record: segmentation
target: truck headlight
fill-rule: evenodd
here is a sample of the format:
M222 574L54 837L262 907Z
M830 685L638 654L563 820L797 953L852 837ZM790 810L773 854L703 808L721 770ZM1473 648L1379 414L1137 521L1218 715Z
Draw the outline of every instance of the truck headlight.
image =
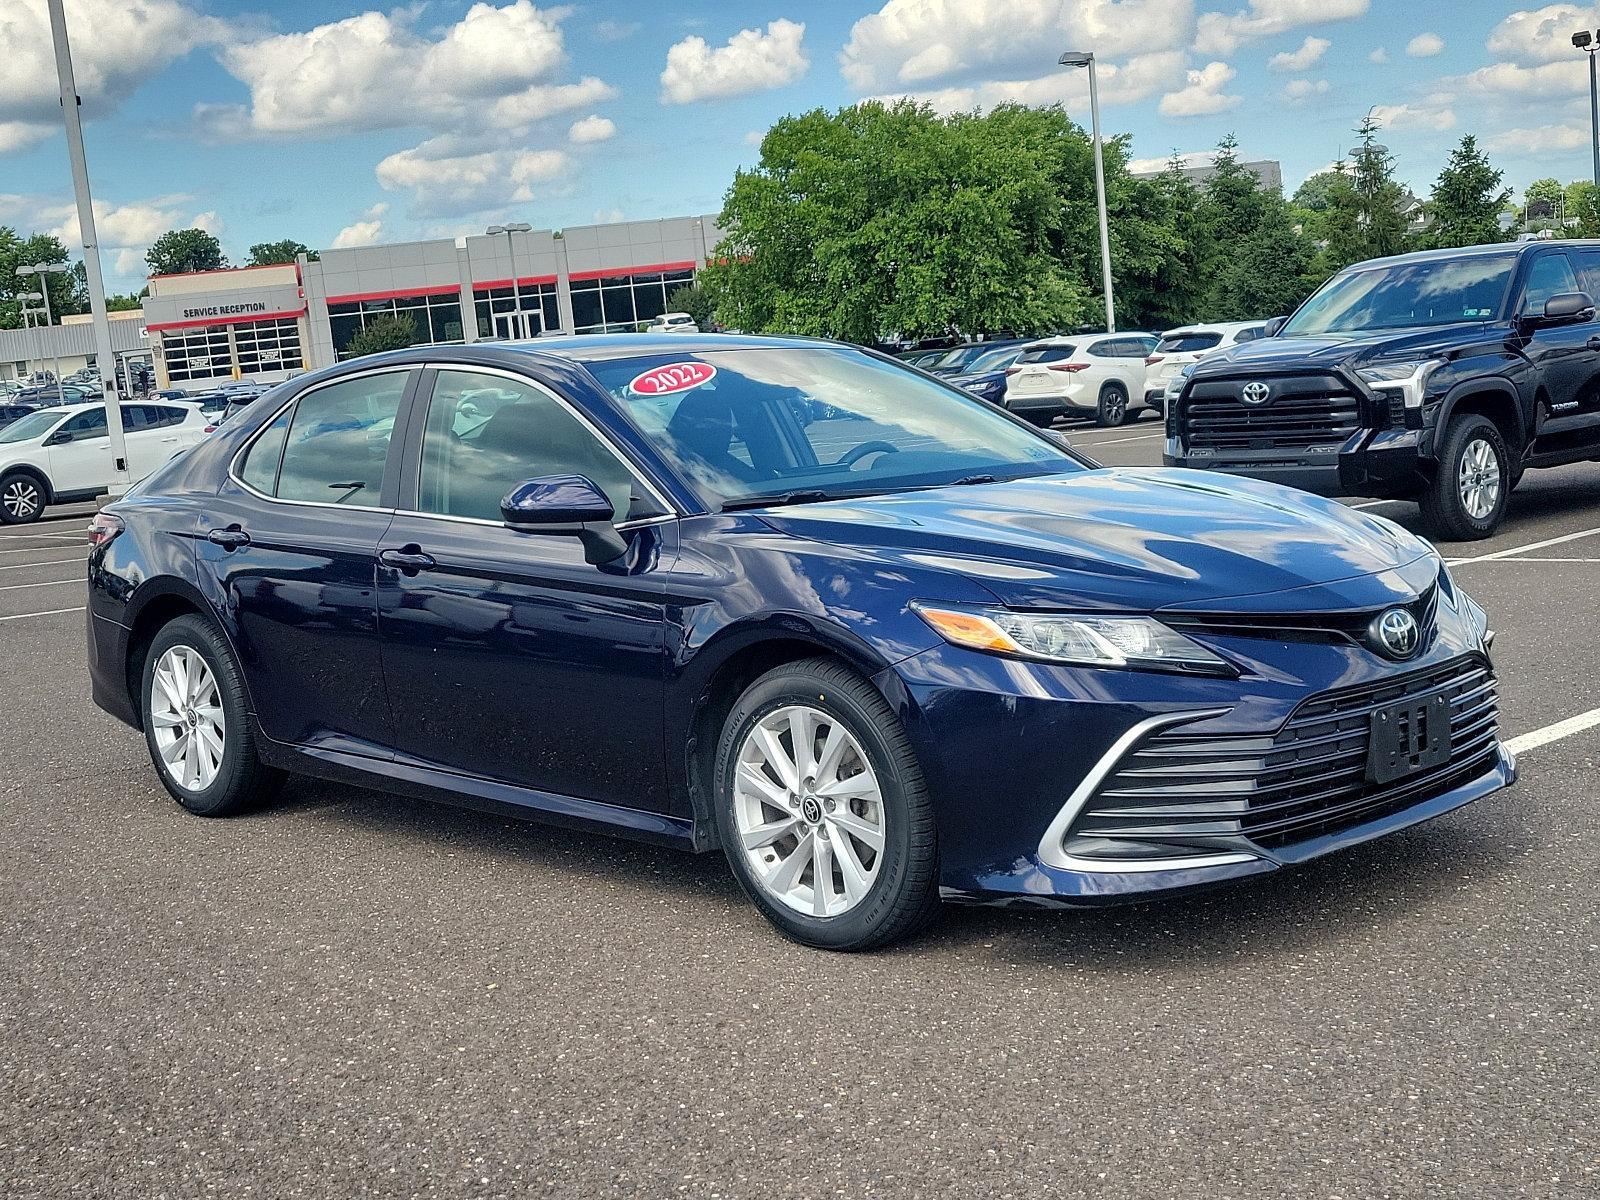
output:
M1421 409L1423 402L1428 378L1444 361L1436 359L1412 360L1367 366L1356 369L1358 376L1372 389L1382 391L1397 391L1402 395L1404 406L1410 409Z

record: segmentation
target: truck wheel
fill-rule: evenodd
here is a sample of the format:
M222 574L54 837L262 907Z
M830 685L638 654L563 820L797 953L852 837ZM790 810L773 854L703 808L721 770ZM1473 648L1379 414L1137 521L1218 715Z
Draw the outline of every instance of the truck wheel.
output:
M1101 427L1116 427L1122 424L1127 414L1128 400L1127 393L1118 384L1106 384L1100 392L1096 416L1096 424Z
M1468 414L1451 422L1445 437L1436 476L1419 500L1424 518L1436 535L1445 540L1478 540L1492 535L1503 517L1513 480L1509 451L1497 427L1484 416Z

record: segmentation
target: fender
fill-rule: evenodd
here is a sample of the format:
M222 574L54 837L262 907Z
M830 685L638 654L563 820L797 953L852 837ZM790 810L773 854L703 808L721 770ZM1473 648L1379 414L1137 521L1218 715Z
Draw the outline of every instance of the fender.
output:
M1513 383L1502 375L1466 379L1454 385L1446 394L1427 440L1426 451L1436 459L1441 450L1444 437L1456 405L1465 397L1492 393L1504 396L1512 411L1517 425L1523 430L1524 446L1532 439L1531 423L1527 418L1521 396Z

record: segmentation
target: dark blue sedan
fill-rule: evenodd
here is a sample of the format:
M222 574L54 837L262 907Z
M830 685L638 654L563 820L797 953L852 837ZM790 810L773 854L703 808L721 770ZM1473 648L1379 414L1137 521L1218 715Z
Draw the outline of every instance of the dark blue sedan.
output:
M925 374L865 350L808 341L689 335L589 337L516 346L425 347L348 363L286 383L100 514L91 526L89 656L96 702L143 733L160 780L183 807L205 816L237 812L267 797L293 771L707 851L721 848L752 901L786 934L816 946L860 950L907 935L945 899L1039 904L1115 902L1256 875L1432 818L1511 783L1515 767L1499 742L1487 622L1428 545L1388 521L1274 485L1185 471L1099 469L1047 434Z

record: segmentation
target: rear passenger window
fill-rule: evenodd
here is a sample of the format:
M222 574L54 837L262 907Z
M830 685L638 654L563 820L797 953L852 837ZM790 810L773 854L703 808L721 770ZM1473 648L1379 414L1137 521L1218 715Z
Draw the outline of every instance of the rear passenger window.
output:
M240 474L241 480L250 487L268 496L276 495L279 466L293 410L291 406L278 416L254 441L247 452Z
M360 377L320 387L302 396L294 406L287 433L276 488L277 497L284 500L338 504L354 507L377 507L381 502L382 482L396 418L410 372L398 371Z
M1580 290L1569 262L1564 254L1545 254L1535 259L1530 269L1524 292L1524 297L1519 312L1523 315L1541 315L1546 302L1554 296Z

